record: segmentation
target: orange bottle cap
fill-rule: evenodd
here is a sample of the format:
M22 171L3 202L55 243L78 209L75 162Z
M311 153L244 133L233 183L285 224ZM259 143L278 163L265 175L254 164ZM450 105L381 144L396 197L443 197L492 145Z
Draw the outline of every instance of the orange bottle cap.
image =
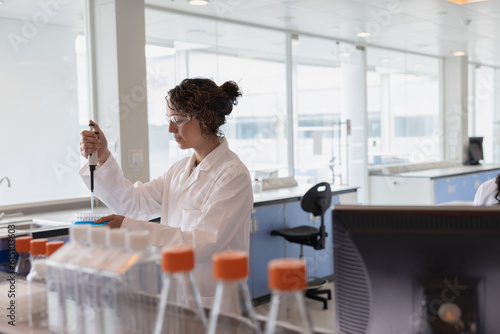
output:
M33 255L37 255L46 254L46 243L49 241L46 239L41 238L43 239L37 239L31 240L31 254Z
M278 290L289 291L302 290L306 288L306 266L305 262L299 259L294 259L285 258L281 259L276 259L269 262L268 267L268 285L271 290Z
M46 253L47 257L49 256L62 246L64 245L64 242L62 241L52 241L46 243Z
M215 254L212 258L213 262L213 267L214 277L217 279L227 279L225 280L242 279L248 277L248 254L243 251L226 251Z
M162 251L162 267L164 271L168 272L189 271L194 268L194 252L191 247L183 246L176 246L178 247L164 248Z
M33 238L30 236L22 236L24 237L19 237L15 239L15 247L17 252L29 252L30 250L30 242Z

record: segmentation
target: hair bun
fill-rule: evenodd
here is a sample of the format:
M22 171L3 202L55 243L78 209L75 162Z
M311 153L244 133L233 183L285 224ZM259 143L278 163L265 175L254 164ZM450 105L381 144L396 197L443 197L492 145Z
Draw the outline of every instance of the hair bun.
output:
M227 81L220 86L221 90L224 91L230 100L232 104L236 105L237 103L237 99L242 96L242 93L237 83L233 81Z

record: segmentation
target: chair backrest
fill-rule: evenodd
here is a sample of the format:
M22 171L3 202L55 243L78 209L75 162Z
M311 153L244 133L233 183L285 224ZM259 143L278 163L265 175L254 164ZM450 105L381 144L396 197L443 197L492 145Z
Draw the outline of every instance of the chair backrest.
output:
M321 182L310 188L302 198L301 202L301 206L304 211L312 213L315 216L323 216L326 211L330 207L332 198L332 194L330 184L326 182Z

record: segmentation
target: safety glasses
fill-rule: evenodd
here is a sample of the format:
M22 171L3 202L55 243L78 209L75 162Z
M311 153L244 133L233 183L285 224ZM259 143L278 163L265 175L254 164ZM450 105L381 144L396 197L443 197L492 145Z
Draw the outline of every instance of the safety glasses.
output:
M191 117L189 116L183 116L176 114L172 115L166 115L166 118L168 122L173 123L176 127L180 127L185 124L189 122L191 119Z

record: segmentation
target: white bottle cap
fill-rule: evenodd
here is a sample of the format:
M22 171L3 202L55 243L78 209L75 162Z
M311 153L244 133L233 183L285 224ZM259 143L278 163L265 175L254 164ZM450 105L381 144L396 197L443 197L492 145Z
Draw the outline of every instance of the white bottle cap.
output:
M127 247L133 250L141 251L146 249L146 248L148 244L149 235L149 231L143 230L145 231L134 230L136 231L130 231L128 232L127 243Z
M91 244L100 246L106 244L107 235L109 231L109 227L105 226L101 226L103 227L94 227L89 229L89 236L90 242Z
M124 248L125 244L126 230L122 229L111 229L107 235L107 244L109 247L116 248Z
M85 243L88 239L88 233L87 233L90 226L86 225L75 225L77 226L72 226L70 229L70 239L76 241L80 243Z

